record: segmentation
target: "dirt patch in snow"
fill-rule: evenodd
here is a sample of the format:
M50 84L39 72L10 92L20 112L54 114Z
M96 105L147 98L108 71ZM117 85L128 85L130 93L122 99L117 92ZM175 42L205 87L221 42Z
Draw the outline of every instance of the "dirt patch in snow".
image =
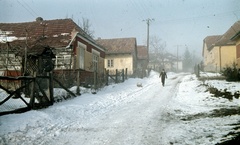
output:
M205 118L209 118L220 117L236 115L240 115L240 107L233 107L231 108L225 108L215 109L212 111L208 113L198 113L198 114L182 116L181 119L181 120L185 121L189 121L197 119ZM239 144L240 142L240 120L238 123L234 124L230 124L228 125L233 127L233 130L226 135L225 135L221 141L221 143L217 143L216 145L228 145Z

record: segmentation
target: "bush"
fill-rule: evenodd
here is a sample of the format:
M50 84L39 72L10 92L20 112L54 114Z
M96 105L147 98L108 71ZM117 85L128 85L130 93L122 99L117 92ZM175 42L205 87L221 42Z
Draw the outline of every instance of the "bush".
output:
M237 66L235 62L234 64L233 62L232 67L227 67L223 69L222 73L226 78L227 81L240 81L240 68L235 67Z

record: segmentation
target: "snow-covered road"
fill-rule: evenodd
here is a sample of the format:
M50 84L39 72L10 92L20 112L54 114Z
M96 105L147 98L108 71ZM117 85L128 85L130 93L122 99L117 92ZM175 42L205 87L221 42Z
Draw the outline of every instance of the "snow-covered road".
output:
M85 128L76 134L76 143L89 144L113 144L111 145L134 144L138 145L141 144L158 144L162 142L161 133L163 129L168 125L169 119L165 111L166 107L177 89L177 85L181 77L177 77L173 79L170 79L165 87L162 87L158 81L151 84L146 85L141 89L131 93L126 96L131 97L135 97L130 101L126 102L116 107L109 107L108 112L96 117L97 121L90 125L83 127Z
M99 90L97 94L85 93L75 98L55 104L47 109L35 110L20 114L5 115L0 117L0 144L15 145L56 145L101 145L105 144L110 145L148 145L191 144L209 144L217 143L223 135L227 134L233 127L229 124L239 122L239 115L232 116L224 118L224 122L222 121L223 117L219 118L198 118L188 121L184 121L187 115L193 115L199 113L208 112L216 108L216 104L220 106L238 106L239 101L235 100L229 103L225 100L213 99L208 100L209 94L201 87L199 87L199 83L193 75L169 73L164 87L162 86L158 77L158 73L152 72L149 78L139 79L129 79L123 83L111 85ZM142 87L137 87L137 83L142 83Z

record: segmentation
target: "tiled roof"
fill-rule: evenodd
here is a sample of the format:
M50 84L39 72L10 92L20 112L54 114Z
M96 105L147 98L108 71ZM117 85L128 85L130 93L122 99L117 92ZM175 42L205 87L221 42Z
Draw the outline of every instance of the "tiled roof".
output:
M236 42L235 42L233 38L234 38L234 36L238 35L238 34L240 31L240 21L238 21L236 22L222 35L207 36L204 40L205 44L206 43L208 50L210 50L215 46L234 45L235 45Z
M106 54L110 54L123 53L135 53L136 45L137 45L136 38L115 38L113 39L100 39L96 40L97 43L102 46L106 48Z
M68 45L68 44L71 40L72 36L72 32L76 31L83 35L87 35L85 33L73 20L69 19L58 19L54 20L47 20L30 22L18 23L0 23L0 38L2 38L0 45L1 48L5 46L7 44L3 44L5 39L4 38L8 39L11 38L11 42L10 40L11 45L16 45L25 47L26 39L27 37L27 43L29 47L33 47L36 43L44 45L48 45L52 47L63 47Z
M235 22L222 36L220 40L219 38L219 41L215 44L219 46L226 45L234 45L235 43L235 41L232 41L231 38L235 36L237 32L238 33L240 30L240 21Z
M148 51L146 46L140 45L142 46L137 46L137 55L138 59L148 59Z
M207 47L209 50L214 47L216 42L223 36L221 35L214 35L212 36L208 36L204 39L204 43L205 42Z

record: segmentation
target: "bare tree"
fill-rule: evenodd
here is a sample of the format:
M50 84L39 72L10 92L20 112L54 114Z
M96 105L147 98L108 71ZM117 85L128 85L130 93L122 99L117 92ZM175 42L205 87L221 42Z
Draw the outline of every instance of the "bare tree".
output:
M166 43L164 42L162 42L162 40L156 36L151 36L150 43L150 52L155 53L160 53L164 52L166 45Z
M164 62L166 51L165 52L166 44L166 43L161 40L161 39L156 36L152 36L150 39L150 49L149 51L151 55L150 60L150 61L158 66L160 65L160 67L164 67Z
M80 25L84 32L93 38L94 38L94 31L90 29L91 25L90 21L88 21L90 20L86 18L82 18L82 23Z

